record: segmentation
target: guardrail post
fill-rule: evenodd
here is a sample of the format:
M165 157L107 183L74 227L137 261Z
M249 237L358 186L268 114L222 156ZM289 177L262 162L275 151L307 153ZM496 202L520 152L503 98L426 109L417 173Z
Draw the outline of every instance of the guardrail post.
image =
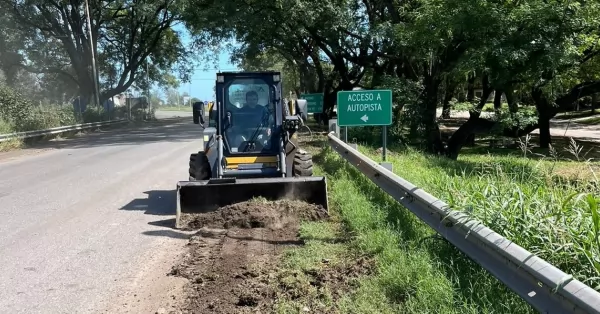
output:
M380 163L379 164L386 169L390 171L393 171L393 164L391 163L386 161L387 153L387 126L384 125L382 129L382 162Z
M340 136L340 128L337 122L339 120L335 119L330 119L328 120L329 128L329 132L334 132L335 136L339 138Z

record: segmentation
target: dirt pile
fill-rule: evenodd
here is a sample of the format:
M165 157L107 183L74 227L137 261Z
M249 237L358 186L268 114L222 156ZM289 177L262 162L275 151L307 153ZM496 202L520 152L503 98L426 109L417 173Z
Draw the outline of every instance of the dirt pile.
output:
M274 201L255 200L253 201L238 203L223 207L216 211L202 214L187 214L182 217L182 229L195 230L205 227L230 229L235 227L240 228L267 228L275 230L289 227L298 226L300 220L304 220L313 221L323 219L327 217L327 211L320 206L318 206L299 201L290 201L286 200Z
M279 257L284 249L301 243L298 239L299 222L303 220L314 220L326 218L327 214L323 208L297 201L250 201L224 207L215 212L186 216L188 229L200 229L188 242L189 252L182 262L173 268L171 275L183 277L189 279L185 304L180 313L270 313L276 294L271 284L275 279Z

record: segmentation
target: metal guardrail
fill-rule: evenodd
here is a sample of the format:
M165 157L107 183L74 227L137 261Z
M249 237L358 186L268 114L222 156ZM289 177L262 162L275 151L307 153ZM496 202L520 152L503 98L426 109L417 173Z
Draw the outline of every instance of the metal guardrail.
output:
M413 213L460 250L488 271L521 297L534 308L542 313L600 313L600 293L516 244L471 218L461 211L451 210L447 204L384 168L339 139L330 132L328 136L331 147L345 159L384 191Z
M117 120L98 122L86 123L68 126L64 126L42 130L29 131L6 134L0 134L0 142L4 142L13 139L19 139L30 138L55 134L72 131L88 129L90 128L123 123L129 121L126 119L119 119Z

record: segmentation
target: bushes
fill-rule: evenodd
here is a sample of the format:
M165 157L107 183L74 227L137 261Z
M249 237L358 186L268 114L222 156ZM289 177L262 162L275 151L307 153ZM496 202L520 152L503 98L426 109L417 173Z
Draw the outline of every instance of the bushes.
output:
M110 120L126 118L128 113L127 107L118 107L108 113L102 108L90 106L82 113L76 112L71 105L37 105L20 93L6 86L0 85L0 134L45 129L82 123L105 121L109 119L110 113ZM141 109L132 110L132 119L137 121L141 120L154 119L154 110L148 114Z
M31 114L30 109L34 107L31 102L13 90L5 86L0 86L0 120L4 120L4 128L10 127L19 132L19 127L27 124Z
M0 133L20 132L34 130L44 129L66 125L76 124L78 121L72 109L68 107L54 106L36 106L33 102L17 92L5 86L0 86L0 121Z

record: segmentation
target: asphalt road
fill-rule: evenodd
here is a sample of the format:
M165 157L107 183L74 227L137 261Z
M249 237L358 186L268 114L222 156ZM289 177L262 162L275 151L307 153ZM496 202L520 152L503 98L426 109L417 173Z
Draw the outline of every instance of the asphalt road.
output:
M36 148L0 155L0 296L0 313L76 313L121 312L119 308L148 313L157 311L151 305L143 310L133 309L127 303L145 295L147 299L166 299L171 297L152 290L164 276L176 255L182 252L187 235L174 229L175 189L177 180L186 180L189 154L199 150L201 130L188 118L148 123L142 127L124 128L89 134L66 140L52 142ZM155 297L148 296L149 292L156 292ZM165 119L169 114L160 115Z

